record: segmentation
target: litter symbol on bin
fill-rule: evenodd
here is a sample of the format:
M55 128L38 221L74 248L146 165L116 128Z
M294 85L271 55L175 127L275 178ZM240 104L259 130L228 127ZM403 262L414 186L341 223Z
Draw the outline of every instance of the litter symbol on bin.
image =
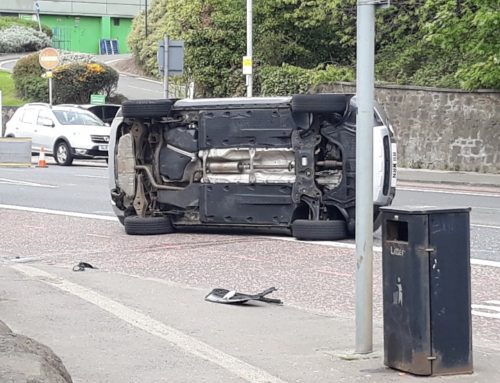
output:
M393 304L398 305L402 305L403 303L403 290L400 277L399 278L398 276L396 285L397 287L397 291L394 291L393 294Z

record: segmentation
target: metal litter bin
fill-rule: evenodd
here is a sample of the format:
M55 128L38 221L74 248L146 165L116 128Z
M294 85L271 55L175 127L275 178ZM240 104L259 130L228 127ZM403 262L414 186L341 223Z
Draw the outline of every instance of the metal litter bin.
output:
M404 207L383 207L382 237L383 255L383 300L384 322L384 362L386 366L417 375L435 375L473 373L472 354L470 265L470 228L469 218L470 208L445 208L404 206Z

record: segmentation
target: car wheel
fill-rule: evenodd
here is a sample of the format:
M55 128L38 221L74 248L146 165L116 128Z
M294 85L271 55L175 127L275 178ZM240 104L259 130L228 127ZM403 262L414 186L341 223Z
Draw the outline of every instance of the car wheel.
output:
M173 104L172 100L166 99L160 99L158 100L130 100L123 102L122 107L122 113L123 117L128 118L154 118L165 117L169 115Z
M72 156L70 147L65 141L61 141L56 144L55 153L55 159L58 164L62 166L68 166L72 164L73 160L73 156Z
M292 235L299 240L336 240L345 239L347 236L346 223L342 220L319 221L303 220L299 219L294 221L292 224Z
M297 95L292 95L291 106L293 112L325 113L344 113L348 105L348 96L341 94L301 94Z
M124 224L125 232L130 235L145 235L166 234L174 232L174 229L170 218L165 216L155 217L146 217L132 216L128 216L124 218Z

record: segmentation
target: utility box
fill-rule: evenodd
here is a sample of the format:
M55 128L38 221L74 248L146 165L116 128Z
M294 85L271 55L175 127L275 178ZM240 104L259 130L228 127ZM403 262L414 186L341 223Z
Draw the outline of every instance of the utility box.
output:
M409 206L380 208L383 212L382 232L383 266L384 358L385 366L418 375L439 375L473 373L472 352L470 259L470 224L469 220L470 208L445 208Z

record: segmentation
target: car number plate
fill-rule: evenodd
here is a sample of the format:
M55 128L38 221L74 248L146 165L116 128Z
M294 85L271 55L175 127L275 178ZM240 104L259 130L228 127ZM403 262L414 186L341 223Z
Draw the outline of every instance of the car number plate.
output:
M108 145L99 145L99 151L108 151Z
M392 165L391 188L392 187L396 187L397 181L397 148L396 143L392 143L391 145Z

